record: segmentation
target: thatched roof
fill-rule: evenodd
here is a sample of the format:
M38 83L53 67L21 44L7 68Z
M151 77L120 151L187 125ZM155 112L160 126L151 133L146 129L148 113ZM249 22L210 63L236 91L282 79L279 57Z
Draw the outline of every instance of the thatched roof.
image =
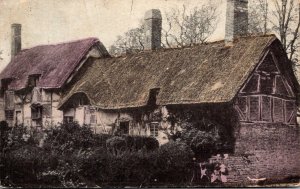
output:
M85 39L74 41L53 45L43 45L34 47L29 49L25 49L19 52L6 67L0 74L0 79L13 79L9 86L9 89L18 90L26 88L27 83L29 75L41 75L40 79L37 85L42 88L60 88L64 83L86 54L93 45L98 44L100 48L104 48L104 51L106 51L104 47L97 38L88 38Z
M77 93L84 93L89 99L91 104L100 108L107 109L116 109L142 106L146 105L149 97L149 91L154 88L160 88L157 98L157 105L180 104L218 103L231 101L235 96L243 84L252 72L266 50L277 38L273 35L268 36L259 36L245 37L237 39L232 47L225 47L224 41L220 41L186 48L176 49L166 49L139 53L116 58L97 59L77 80L72 88L65 93L66 94L60 104L62 106L71 97Z

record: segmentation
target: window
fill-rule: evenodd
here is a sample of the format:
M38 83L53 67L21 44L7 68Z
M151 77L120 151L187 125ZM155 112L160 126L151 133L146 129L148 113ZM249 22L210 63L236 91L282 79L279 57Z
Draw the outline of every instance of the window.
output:
M125 122L120 122L120 128L121 134L129 134L129 121L123 121Z
M96 115L92 114L90 117L90 124L97 124L97 120Z
M63 117L63 121L66 125L68 123L72 123L74 121L73 118L74 120L73 116L65 116Z
M36 107L32 107L31 110L31 118L34 119L41 119L42 117L42 106L38 106Z
M5 116L6 120L13 120L14 118L14 110L5 110Z
M148 105L153 106L157 105L156 104L156 99L160 89L158 88L152 88L154 89L150 89L149 97L148 101Z
M157 137L158 135L159 123L155 122L154 122L150 124L150 135L154 137Z
M39 76L41 75L30 75L28 79L28 87L36 87L39 80Z

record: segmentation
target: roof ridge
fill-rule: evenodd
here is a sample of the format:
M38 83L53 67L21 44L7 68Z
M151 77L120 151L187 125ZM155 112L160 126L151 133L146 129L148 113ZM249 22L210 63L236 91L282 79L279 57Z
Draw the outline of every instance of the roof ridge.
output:
M38 45L27 48L22 49L20 52L28 50L34 48L41 47L50 46L54 46L68 44L80 42L90 40L95 40L100 42L100 40L96 37L90 37L86 38L82 38L80 39L67 41L55 43L50 44Z
M177 47L163 48L158 49L154 50L143 50L138 52L132 53L127 53L129 54L124 53L120 55L116 56L112 56L111 58L127 58L133 56L150 53L157 52L163 52L167 51L176 50L186 49L198 47L208 45L221 43L225 43L225 39L220 39L222 40L217 40L209 42L194 44L190 46ZM235 39L235 40L252 38L261 37L273 37L277 38L275 34L271 33L269 34L262 34L264 35L256 34L251 34L244 36L240 36Z

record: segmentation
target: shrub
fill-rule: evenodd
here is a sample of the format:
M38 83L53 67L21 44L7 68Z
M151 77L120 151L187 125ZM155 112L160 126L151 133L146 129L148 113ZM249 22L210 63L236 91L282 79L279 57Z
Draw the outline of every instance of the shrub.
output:
M95 138L91 128L85 125L83 127L76 123L69 123L67 124L62 124L61 126L50 129L46 131L47 136L45 142L45 148L49 150L56 150L60 153L72 153L74 149L75 150L80 149L87 149L93 147L95 143Z
M190 166L193 154L189 146L183 143L177 142L166 144L159 148L158 141L154 138L150 138L142 136L115 136L103 134L94 134L88 126L81 127L77 124L65 124L60 127L55 127L47 130L44 145L40 145L34 138L44 138L45 134L38 137L39 132L30 132L22 127L19 127L13 131L9 131L12 143L12 147L4 153L0 154L0 164L5 166L1 166L1 181L8 177L13 183L21 184L47 184L54 186L76 187L102 185L107 184L111 186L128 184L133 185L153 185L154 181L163 182L177 183L186 181L190 179L191 171ZM24 139L24 133L29 135L29 138Z
M110 138L106 141L106 145L108 150L115 155L119 155L126 150L126 142L124 138L123 137L115 136L111 138Z
M157 177L158 181L163 182L178 183L186 181L191 177L193 165L192 162L194 155L194 154L190 147L186 144L182 142L170 142L168 143L163 145L158 149L157 154L152 154L156 156L157 156L155 165L157 170L156 175L156 179Z
M142 149L150 151L152 151L158 148L159 147L159 143L156 139L152 137L140 136L136 136L124 135L126 136L122 136L125 138L126 144L127 149L131 151L137 151Z
M39 148L35 146L29 145L28 144L23 146L18 149L10 151L10 153L6 155L6 160L5 165L7 169L6 172L6 177L8 177L15 183L36 183L41 172L55 162L54 159L49 158L48 154L46 154Z

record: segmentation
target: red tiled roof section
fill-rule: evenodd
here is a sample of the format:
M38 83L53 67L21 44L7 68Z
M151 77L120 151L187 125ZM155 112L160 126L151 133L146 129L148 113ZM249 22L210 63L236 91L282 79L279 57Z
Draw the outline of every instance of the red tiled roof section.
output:
M12 78L13 80L9 85L9 89L18 90L25 88L28 80L28 76L38 74L41 76L37 85L42 88L60 88L64 83L73 71L78 65L91 48L91 47L100 42L97 38L88 38L84 39L70 42L52 45L43 45L34 47L29 49L25 49L18 53L1 73L0 75L0 79L8 79Z

